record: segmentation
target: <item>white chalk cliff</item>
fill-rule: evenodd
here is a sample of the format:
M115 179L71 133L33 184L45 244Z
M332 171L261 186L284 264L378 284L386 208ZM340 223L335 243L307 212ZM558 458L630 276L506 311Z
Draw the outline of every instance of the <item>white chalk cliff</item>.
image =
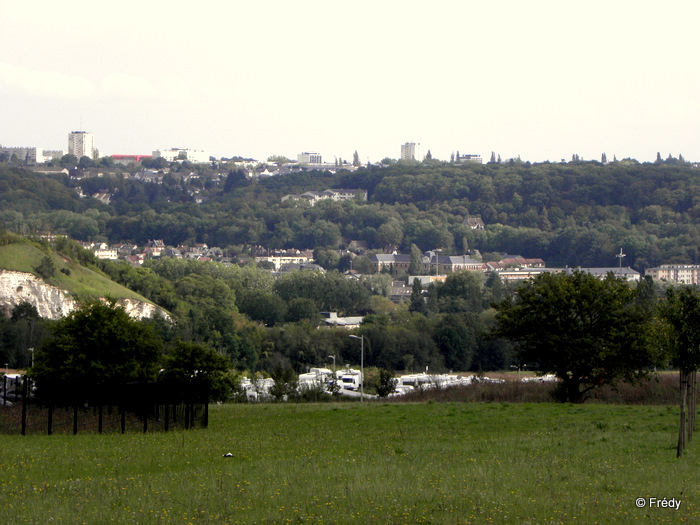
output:
M0 270L0 311L9 315L14 307L23 302L31 303L36 309L39 315L44 318L58 319L67 315L80 306L68 291L56 287L48 284L33 274L6 270ZM157 311L166 318L170 318L168 314L160 308L152 304L132 299L122 299L117 301L117 305L122 306L130 316L137 319L152 317Z

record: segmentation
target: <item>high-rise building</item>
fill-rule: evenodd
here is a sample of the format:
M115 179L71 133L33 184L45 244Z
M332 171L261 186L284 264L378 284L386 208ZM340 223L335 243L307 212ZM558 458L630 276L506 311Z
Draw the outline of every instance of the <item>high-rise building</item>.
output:
M0 144L0 157L5 156L8 160L12 159L24 163L41 163L45 161L44 155L43 155L41 150L35 147L2 147Z
M310 152L304 152L297 155L297 162L301 164L322 164L322 156L320 153Z
M419 160L419 148L420 144L418 144L411 142L407 142L401 146L401 155L400 160Z
M68 141L68 153L74 155L79 159L86 156L92 159L95 151L94 146L94 134L83 131L74 131L69 134Z

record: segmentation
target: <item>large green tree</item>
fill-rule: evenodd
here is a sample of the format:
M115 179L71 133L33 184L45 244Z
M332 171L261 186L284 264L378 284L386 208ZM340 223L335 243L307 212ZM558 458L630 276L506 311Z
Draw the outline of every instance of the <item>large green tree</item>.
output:
M149 381L155 378L161 356L161 342L150 325L131 318L124 309L113 304L94 302L74 311L56 323L51 337L44 342L36 353L35 364L31 374L36 380L39 397L46 402L78 402L98 400L119 390L126 383L138 381Z
M174 347L166 357L163 370L158 378L169 391L171 398L178 396L192 400L203 399L226 400L234 385L229 382L230 376L226 374L230 366L230 362L228 358L222 355L206 344L194 342L177 341Z
M696 372L700 365L700 294L693 288L685 286L678 289L672 288L667 289L666 298L659 305L660 317L663 322L664 343L671 363L673 367L679 369L680 383L680 415L679 436L676 456L681 457L686 444L686 435L688 440L692 439L695 417L695 404Z
M541 372L555 373L560 382L555 393L560 401L583 402L593 388L606 384L613 384L620 379L635 379L644 373L645 368L653 364L653 354L649 340L651 320L647 312L636 300L636 291L626 282L611 275L602 280L584 272L569 273L545 273L521 285L515 295L496 305L497 312L493 334L511 339L516 344L520 364L536 364Z

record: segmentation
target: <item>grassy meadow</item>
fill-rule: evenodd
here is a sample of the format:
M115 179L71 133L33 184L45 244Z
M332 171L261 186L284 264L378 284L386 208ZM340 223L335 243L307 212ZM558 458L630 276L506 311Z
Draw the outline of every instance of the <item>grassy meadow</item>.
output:
M0 268L10 270L28 273L35 273L34 268L39 265L43 257L49 255L54 263L57 271L52 277L46 280L47 283L65 290L78 297L97 297L128 298L148 302L144 297L112 281L106 276L85 267L70 259L62 257L55 251L44 252L30 243L18 243L0 246ZM70 270L70 275L63 274L60 270Z
M672 406L562 405L547 403L372 403L212 405L209 429L159 433L4 436L0 466L0 506L5 523L463 523L607 523L624 521L695 522L700 518L700 450L695 440L680 461L675 456L678 409ZM679 510L648 506L650 497L682 500ZM636 498L645 498L645 508L636 507Z

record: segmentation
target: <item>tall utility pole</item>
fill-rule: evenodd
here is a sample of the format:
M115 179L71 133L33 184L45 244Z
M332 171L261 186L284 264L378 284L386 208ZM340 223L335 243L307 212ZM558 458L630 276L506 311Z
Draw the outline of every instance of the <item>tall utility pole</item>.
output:
M619 276L623 275L622 274L621 267L622 269L622 259L627 256L623 252L621 247L620 252L620 253L615 256L619 259Z
M434 251L435 255L436 265L436 278L439 273L439 255L442 251L442 249L435 249Z
M350 338L359 339L361 340L361 403L363 402L364 394L364 364L363 366L364 358L364 336L349 335Z

